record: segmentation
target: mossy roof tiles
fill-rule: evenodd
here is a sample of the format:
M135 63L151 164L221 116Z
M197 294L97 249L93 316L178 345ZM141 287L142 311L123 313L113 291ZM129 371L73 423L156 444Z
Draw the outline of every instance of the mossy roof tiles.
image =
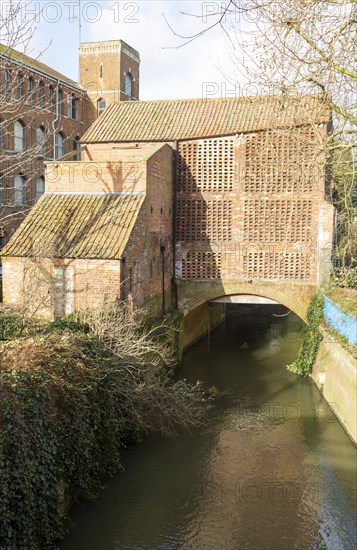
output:
M282 127L293 126L311 123L327 123L330 117L329 108L320 95L303 95L295 97L275 96L263 96L257 97L163 100L128 102L120 102L110 105L82 137L82 142L98 142L169 141L229 135Z
M43 195L3 250L1 255L6 256L65 258L102 259L120 259L123 253L145 197L143 194L103 194L49 193Z

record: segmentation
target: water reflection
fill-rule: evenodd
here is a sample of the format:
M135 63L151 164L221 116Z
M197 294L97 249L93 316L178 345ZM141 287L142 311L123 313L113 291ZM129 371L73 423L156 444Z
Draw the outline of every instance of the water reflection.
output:
M205 426L190 434L184 433L172 441L150 436L144 443L128 452L125 458L126 471L114 479L96 501L75 510L72 516L76 526L61 546L62 550L185 549L243 549L286 550L290 548L348 550L356 547L356 533L353 514L356 497L356 450L311 381L288 372L285 367L297 354L301 321L296 316L276 317L283 310L270 306L260 306L251 309L235 306L229 310L225 324L213 332L209 342L202 340L187 352L181 375L193 381L200 379L210 385L216 385L220 393Z

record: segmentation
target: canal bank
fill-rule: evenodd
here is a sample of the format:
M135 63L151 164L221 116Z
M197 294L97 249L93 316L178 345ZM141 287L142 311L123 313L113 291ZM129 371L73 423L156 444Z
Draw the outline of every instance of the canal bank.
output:
M357 444L357 362L347 350L326 330L322 330L323 338L320 344L316 360L312 370L311 376L316 385L324 397L329 403L331 408L354 443Z

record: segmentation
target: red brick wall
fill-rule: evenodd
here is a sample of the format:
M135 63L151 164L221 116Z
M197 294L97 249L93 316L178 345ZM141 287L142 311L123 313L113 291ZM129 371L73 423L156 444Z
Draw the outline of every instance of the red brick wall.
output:
M132 274L132 294L135 303L142 304L150 297L154 314L160 313L162 305L162 281L163 255L160 249L161 245L165 246L164 255L164 282L166 309L171 308L170 295L170 283L172 274L172 150L170 146L166 145L148 160L147 191L145 202L132 232L127 246L125 250L126 259L125 264L125 277L126 281L125 292L128 293L130 269Z
M56 105L54 100L53 113L50 109L49 98L49 89L51 85L56 93L57 82L54 78L40 74L28 67L19 66L14 63L2 61L0 65L0 93L5 94L5 69L9 70L12 76L12 83L11 93L8 98L2 98L1 105L0 121L2 125L3 140L0 149L0 173L3 189L0 216L4 238L1 244L5 244L36 200L36 179L45 175L44 158L53 158L54 135L53 124L56 132L62 132L64 136L64 149L65 155L73 150L75 138L81 138L87 127L83 120L83 114L86 108L87 101L83 90L78 87L73 87L64 83L59 83L63 93L63 114L56 120ZM14 124L15 120L21 120L25 127L25 150L22 154L14 152ZM21 206L16 205L14 199L14 176L24 174L26 179L25 190L25 204ZM68 98L72 98L72 94L79 99L78 120L68 117ZM37 127L43 127L45 132L45 154L40 156L36 144L36 131ZM23 98L17 98L17 74L23 75ZM33 78L34 89L32 106L30 104L28 89L28 79ZM43 81L44 97L43 107L39 105L39 82Z
M5 304L21 307L26 301L31 300L31 308L36 309L35 313L50 319L54 317L54 267L70 267L73 271L73 310L83 310L100 307L105 303L112 302L120 297L120 261L110 260L85 260L81 259L51 260L39 258L34 261L27 258L5 257L3 261L3 299Z
M80 49L80 83L86 88L89 97L92 102L92 109L88 111L88 118L87 122L93 122L97 115L97 103L100 98L106 99L106 106L117 101L130 99L123 93L125 90L125 73L129 71L133 78L132 97L138 99L139 97L139 62L137 58L128 51L125 45L119 41L106 41L108 42L88 43L82 43Z

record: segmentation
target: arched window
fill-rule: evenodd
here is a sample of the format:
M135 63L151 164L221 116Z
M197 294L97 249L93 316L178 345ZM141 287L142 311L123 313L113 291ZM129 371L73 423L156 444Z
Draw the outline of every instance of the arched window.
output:
M97 103L97 110L98 116L102 114L105 109L106 105L106 103L105 99L101 98L100 98Z
M62 133L60 132L56 134L55 135L55 145L54 158L57 159L63 156L64 154L64 137Z
M29 105L33 105L34 101L34 81L32 77L31 76L28 80L28 103Z
M62 115L63 109L63 101L64 97L63 94L63 90L59 88L58 93L57 111L59 115Z
M77 120L78 120L79 108L79 99L72 94L71 103L71 118Z
M44 82L42 81L40 81L38 85L38 105L40 108L44 108L45 94Z
M103 65L101 62L99 72L99 77L102 78L103 78Z
M133 79L131 74L132 73L129 72L125 73L125 93L127 97L131 98L132 94L132 83Z
M12 80L11 71L7 69L5 71L5 96L10 98L11 94Z
M54 89L52 85L50 85L49 88L48 92L49 94L49 109L52 113L54 110L55 100L55 96Z
M44 157L46 156L46 140L45 129L42 127L38 127L36 130L36 146L38 155Z
M24 124L20 121L16 121L14 124L14 150L17 152L21 152L25 150L26 146L26 132Z
M15 204L21 205L25 204L25 194L26 178L22 175L16 175L14 179L14 200Z
M21 100L22 99L24 94L23 80L23 76L20 72L17 76L17 99Z
M80 149L80 138L78 135L73 142L73 150L77 151L78 150ZM79 152L77 154L72 157L74 161L78 161L81 160L81 156Z
M43 194L45 190L45 180L43 176L40 177L36 179L36 200L40 200L39 199Z

